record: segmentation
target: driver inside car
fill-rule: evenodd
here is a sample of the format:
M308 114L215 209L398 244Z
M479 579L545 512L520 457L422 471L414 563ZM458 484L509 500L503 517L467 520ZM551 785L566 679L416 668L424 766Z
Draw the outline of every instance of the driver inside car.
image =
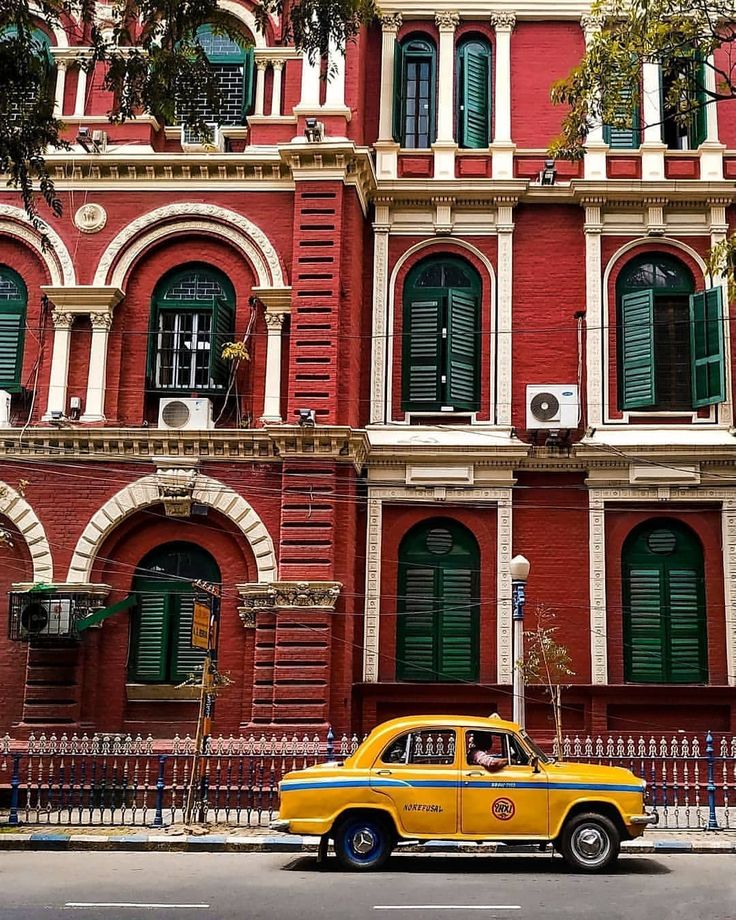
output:
M468 743L467 759L469 764L478 765L483 767L490 772L495 772L508 765L509 761L506 756L504 739L499 735L483 732L470 732L467 737Z

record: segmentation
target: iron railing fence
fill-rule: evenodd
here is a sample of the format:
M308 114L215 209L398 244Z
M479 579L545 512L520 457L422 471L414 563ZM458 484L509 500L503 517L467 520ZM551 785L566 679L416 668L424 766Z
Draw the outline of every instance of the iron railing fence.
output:
M71 736L33 735L27 741L15 742L8 736L0 737L0 823L51 826L119 826L162 827L182 822L193 767L195 742L189 737L166 740L118 735ZM561 750L561 759L625 767L647 781L647 804L660 814L659 828L687 830L736 830L736 736L708 734L704 736L638 737L564 737ZM195 817L201 821L232 826L267 827L278 811L278 784L285 773L329 760L346 758L361 742L356 734L335 737L330 731L327 735L213 738L197 772L202 777L195 787Z

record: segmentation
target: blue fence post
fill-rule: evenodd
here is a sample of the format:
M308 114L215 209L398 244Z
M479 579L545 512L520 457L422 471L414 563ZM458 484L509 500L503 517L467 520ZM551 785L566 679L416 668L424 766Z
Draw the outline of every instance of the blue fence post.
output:
M10 783L11 787L11 796L9 818L9 824L13 826L19 825L18 809L19 799L20 775L20 767L21 755L16 753L13 757L13 769Z
M163 827L163 803L165 784L164 776L166 757L162 755L159 758L159 771L156 786L156 809L153 827Z
M331 726L329 725L327 735L326 760L329 762L333 760L334 756L334 734Z
M716 790L714 775L715 761L712 732L708 731L706 738L707 776L707 787L709 814L707 828L709 830L718 830L719 826L717 821L715 796Z

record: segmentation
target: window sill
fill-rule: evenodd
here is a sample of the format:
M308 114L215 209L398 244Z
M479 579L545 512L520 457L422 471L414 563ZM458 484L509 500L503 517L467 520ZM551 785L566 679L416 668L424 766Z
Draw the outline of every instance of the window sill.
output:
M184 702L195 701L199 699L200 691L198 687L190 686L180 686L172 684L141 684L127 683L126 688L127 701L132 702Z

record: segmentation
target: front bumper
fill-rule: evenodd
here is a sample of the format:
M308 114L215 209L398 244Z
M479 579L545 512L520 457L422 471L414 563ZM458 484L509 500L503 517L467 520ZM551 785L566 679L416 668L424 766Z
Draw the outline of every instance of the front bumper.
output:
M634 815L629 817L629 823L633 825L655 825L659 823L659 814L656 812L640 815Z
M276 819L271 821L269 826L271 830L284 832L288 832L290 823L288 819Z

